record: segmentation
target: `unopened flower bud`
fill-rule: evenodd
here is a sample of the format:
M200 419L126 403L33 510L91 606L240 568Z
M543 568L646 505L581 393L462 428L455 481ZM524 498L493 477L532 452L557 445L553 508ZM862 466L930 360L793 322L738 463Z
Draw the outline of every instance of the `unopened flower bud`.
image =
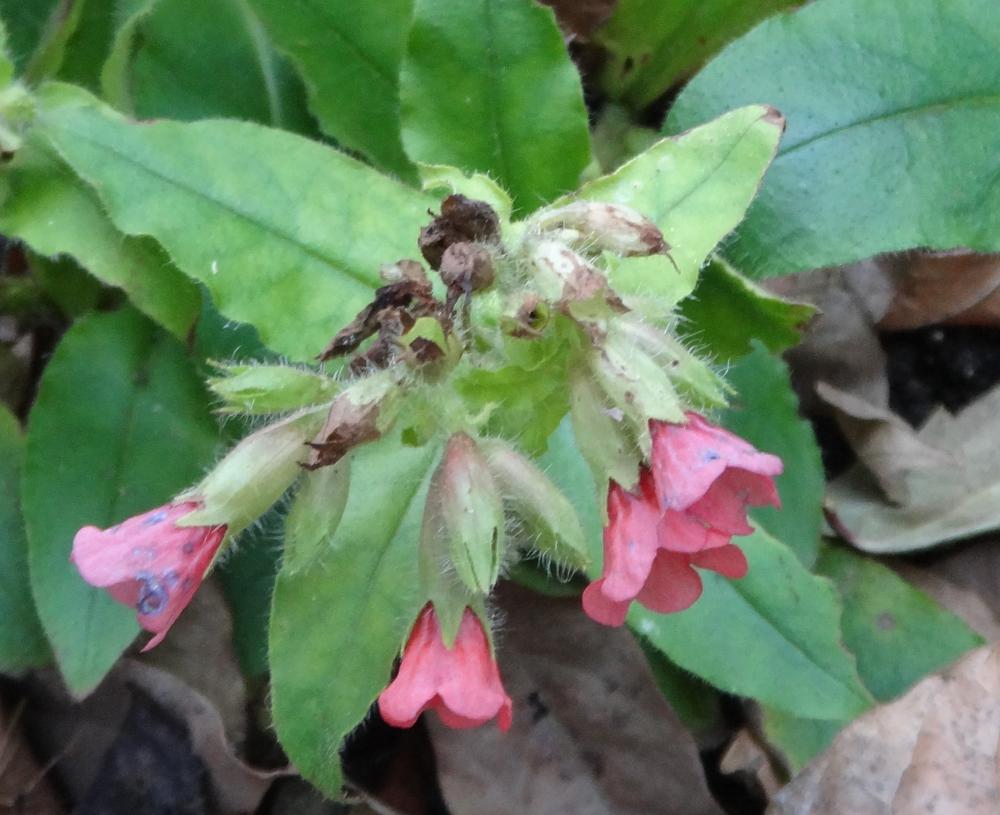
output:
M178 497L176 501L197 501L202 506L176 523L180 526L227 526L232 535L248 526L267 511L284 493L299 474L303 446L321 424L324 408L305 411L256 431L239 442L197 486Z
M639 256L667 252L669 248L659 228L650 220L631 208L623 205L588 201L576 201L567 205L540 212L534 219L542 230L571 229L579 234L579 241L582 245L612 252L624 256Z
M456 433L449 440L441 462L433 478L429 500L437 500L443 537L446 542L451 563L462 582L474 593L487 595L498 578L505 544L505 527L502 503L486 460L473 439L464 433Z
M337 393L339 386L335 381L317 372L281 365L239 365L215 364L222 376L209 379L207 384L211 391L222 400L221 413L245 413L251 415L263 415L285 412L330 401Z
M306 475L300 488L297 492L285 522L285 529L283 553L283 568L290 574L306 569L319 558L324 547L330 545L345 509L350 487L350 464L348 460L343 460L334 465Z
M490 471L506 502L523 521L532 535L532 544L540 552L551 557L558 563L582 570L589 561L584 535L575 510L567 498L542 470L508 444L499 440L489 440L484 447Z

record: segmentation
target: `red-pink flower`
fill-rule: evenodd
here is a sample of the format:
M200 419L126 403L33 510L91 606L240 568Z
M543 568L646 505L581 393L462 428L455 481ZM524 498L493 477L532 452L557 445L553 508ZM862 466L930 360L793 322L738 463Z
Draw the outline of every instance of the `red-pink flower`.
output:
M114 599L135 609L139 625L155 635L143 649L148 650L159 643L196 592L226 533L226 527L179 527L176 522L201 506L196 501L166 505L134 517L106 530L90 526L80 529L74 539L71 559L86 582L96 587L105 588Z
M650 422L653 442L650 466L642 468L636 493L629 492L613 481L608 494L608 523L604 533L604 574L587 588L583 597L584 611L596 621L609 625L622 625L633 599L655 612L676 612L691 606L701 594L702 582L694 567L712 570L734 580L746 575L747 563L742 551L730 542L732 536L752 533L746 516L747 506L780 505L773 477L783 470L779 457L759 452L744 440L711 424L698 414L688 413L686 425Z
M411 727L425 709L435 709L445 725L455 728L466 728L481 725L496 717L499 728L503 731L509 729L512 719L512 704L502 685L498 669L480 619L466 607L453 647L445 647L437 617L432 605L428 604L420 613L406 644L398 673L391 683L379 696L379 707L383 720L396 727Z

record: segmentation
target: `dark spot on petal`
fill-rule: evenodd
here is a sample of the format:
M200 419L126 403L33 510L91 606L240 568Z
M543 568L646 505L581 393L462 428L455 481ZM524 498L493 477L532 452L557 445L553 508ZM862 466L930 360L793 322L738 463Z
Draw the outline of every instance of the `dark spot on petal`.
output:
M143 520L142 525L144 527L152 526L160 523L167 518L167 514L164 510L153 514Z
M704 462L709 462L717 460L721 457L719 453L713 450L705 450L701 452L701 456Z
M179 576L176 570L171 569L163 574L162 581L166 586L171 587L177 584L179 580Z
M196 546L193 541L188 541L183 544L181 548L183 553L188 555L192 554L195 550Z
M140 586L136 608L139 614L146 616L155 616L162 612L168 604L169 598L168 591L153 578L149 576L139 576Z
M181 587L184 592L190 589L193 583L192 579L189 577L185 577L181 583Z

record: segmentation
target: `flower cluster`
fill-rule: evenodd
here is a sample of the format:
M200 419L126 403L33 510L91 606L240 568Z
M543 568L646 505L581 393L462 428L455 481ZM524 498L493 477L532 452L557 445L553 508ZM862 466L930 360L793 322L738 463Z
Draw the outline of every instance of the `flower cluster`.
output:
M655 612L678 612L692 605L702 593L701 580L694 567L709 569L733 580L745 576L748 566L743 552L730 542L733 536L752 533L746 517L747 506L780 505L773 478L782 472L782 461L775 456L759 452L741 438L711 424L697 414L688 413L686 425L651 422L653 456L649 467L643 467L635 494L612 482L608 494L608 523L604 532L604 574L587 588L582 598L585 611L594 620L614 627L622 624L633 599Z
M429 480L415 553L421 610L408 633L397 672L377 699L380 712L389 724L409 728L425 710L435 710L446 726L469 727L495 720L502 731L511 726L512 703L501 682L487 610L490 594L506 568L527 550L568 570L587 570L590 552L576 509L539 465L507 439L517 435L528 449L545 447L552 415L532 426L534 389L515 396L524 383L540 381L562 387L576 443L599 485L608 485L603 572L583 593L583 611L600 624L622 625L634 600L659 613L681 612L702 595L701 568L734 580L746 575L749 563L732 538L750 533L748 507L780 504L774 482L783 463L692 412L725 405L726 383L668 330L672 305L648 320L649 305L614 290L609 272L636 258L669 270L669 248L656 224L623 205L582 201L552 205L507 232L491 205L455 194L443 200L440 214L420 232L420 253L444 285L444 297L419 261L402 260L382 270L384 285L317 358L322 361L348 356L340 383L320 371L270 365L219 367L222 375L209 383L229 412L251 410L278 418L242 441L198 485L169 504L103 531L87 526L75 536L72 558L84 579L132 607L156 646L189 602L225 543L270 508L297 481L301 484L288 517L284 575L312 568L349 503L367 496L350 488L353 449L375 441L442 450ZM474 315L472 297L490 291Z

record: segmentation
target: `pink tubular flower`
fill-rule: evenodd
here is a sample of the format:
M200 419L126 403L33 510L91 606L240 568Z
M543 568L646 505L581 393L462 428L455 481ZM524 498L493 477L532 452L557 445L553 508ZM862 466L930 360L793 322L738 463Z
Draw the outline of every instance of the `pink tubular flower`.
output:
M701 580L694 567L706 568L733 580L745 576L748 566L742 551L731 543L731 537L753 532L746 518L747 506L780 505L773 477L783 471L780 458L758 451L744 440L711 424L697 414L689 413L685 425L650 422L653 441L650 467L642 467L637 493L631 493L612 481L608 496L608 523L604 533L604 575L588 587L583 596L584 611L595 621L614 626L622 624L633 599L652 610L665 613L680 611L692 605L702 593Z
M158 644L195 594L226 533L226 527L179 527L175 522L201 507L196 501L166 505L134 517L106 530L90 526L80 529L74 539L71 559L86 582L96 587L105 588L114 599L135 609L139 625L156 635L142 650L148 650Z
M482 623L470 609L466 607L453 648L447 648L442 639L439 623L432 605L428 604L420 613L406 644L398 673L391 683L380 695L378 700L381 717L390 725L407 728L412 726L425 709L435 709L444 724L453 728L466 728L481 725L496 717L500 731L508 731L512 720L512 702L503 687Z

